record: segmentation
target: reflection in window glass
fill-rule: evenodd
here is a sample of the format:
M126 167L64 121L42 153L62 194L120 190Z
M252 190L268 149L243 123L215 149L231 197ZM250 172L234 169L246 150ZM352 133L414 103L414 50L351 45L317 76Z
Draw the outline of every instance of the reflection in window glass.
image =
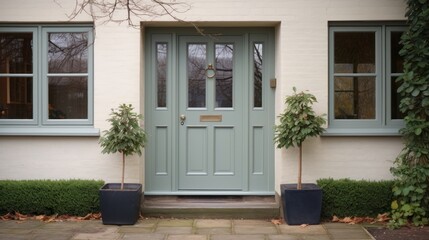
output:
M33 38L33 33L3 32L0 35L0 74L8 74L7 77L0 77L0 119L33 119L33 78L18 76L17 74L33 74L33 52L32 48Z
M159 43L157 44L156 45L156 65L157 77L156 75L157 81L157 107L165 107L167 106L166 101L166 87L167 65L167 43Z
M206 58L206 44L188 44L187 63L187 67L188 89L188 107L206 107L206 79L205 70L207 65Z
M32 93L33 89L33 83L31 77L0 77L0 119L33 119L33 97Z
M335 119L375 119L376 108L375 105L375 77L334 77L334 93Z
M404 115L399 109L400 102L402 98L397 91L401 83L396 82L397 78L403 73L403 58L399 55L399 51L401 50L403 46L400 42L403 31L399 32L391 32L390 36L391 50L390 48L391 54L391 76L392 74L391 81L391 119L403 119Z
M88 118L88 81L87 77L49 77L49 119L84 119Z
M88 38L87 33L49 33L48 41L49 41L48 57L48 61L49 73L84 73L88 72Z
M263 57L263 44L261 43L255 43L253 47L253 59L254 87L254 107L262 107L262 77Z
M399 107L401 99L402 99L400 95L397 91L400 85L401 84L396 81L397 79L397 77L392 77L391 80L391 118L394 119L402 119L404 118L404 114L399 110Z
M334 36L334 62L335 60L334 71L336 73L375 73L375 57L376 59L375 50L375 32L336 32Z
M399 51L401 50L403 45L401 44L400 43L401 37L403 32L391 32L391 72L394 73L402 73L403 71L403 58L399 55Z
M215 68L216 72L215 76L216 80L216 107L222 108L229 107L233 107L233 44L215 44L215 61L216 63Z
M13 73L33 73L33 66L32 57L33 59L32 48L33 37L32 33L10 33L4 32L0 34L0 73L4 73L8 74Z

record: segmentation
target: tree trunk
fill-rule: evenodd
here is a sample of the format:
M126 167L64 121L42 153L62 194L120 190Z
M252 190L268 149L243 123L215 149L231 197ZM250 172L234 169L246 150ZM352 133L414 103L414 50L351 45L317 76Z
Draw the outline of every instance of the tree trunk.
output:
M125 166L125 155L126 154L122 153L122 161L123 159L122 164L122 175L121 186L121 190L125 189L124 188L124 182Z
M299 159L298 176L297 189L300 190L302 189L302 144L301 144L297 147L299 147Z

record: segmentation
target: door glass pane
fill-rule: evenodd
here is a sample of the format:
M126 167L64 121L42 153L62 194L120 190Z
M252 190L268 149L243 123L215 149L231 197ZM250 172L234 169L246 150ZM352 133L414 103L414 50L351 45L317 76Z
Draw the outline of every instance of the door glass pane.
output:
M334 70L335 73L375 73L375 51L376 53L375 44L375 32L335 32L334 41L334 59L335 63Z
M215 67L216 75L215 73L216 81L216 107L222 108L229 107L233 107L233 48L233 44L215 44L215 63L216 61Z
M49 77L49 119L88 119L88 81L87 77Z
M32 73L33 64L32 61L33 54L32 53L32 47L33 37L32 33L9 33L5 32L0 34L0 73Z
M334 85L335 85L334 99L335 119L375 119L375 77L335 77Z
M48 57L49 73L88 73L88 38L87 33L49 33L49 42Z
M30 77L0 77L0 119L33 119L33 95L32 97L33 89L33 79Z
M156 60L157 82L157 107L165 107L167 106L166 101L166 87L167 65L167 43L158 43L156 46Z
M254 51L253 52L253 65L254 81L254 107L262 107L262 76L263 56L263 44L261 43L255 43L253 47Z
M206 107L206 79L205 70L207 65L206 56L206 44L188 44L187 63L187 67L188 89L188 107Z

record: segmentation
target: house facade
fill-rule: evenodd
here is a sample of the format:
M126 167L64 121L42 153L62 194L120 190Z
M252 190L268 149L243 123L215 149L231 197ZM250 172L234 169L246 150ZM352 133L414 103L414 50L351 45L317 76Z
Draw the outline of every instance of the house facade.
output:
M275 149L273 127L284 108L284 100L294 86L299 90L308 90L317 97L316 112L327 115L327 132L321 137L309 139L304 143L303 182L314 182L322 177L378 180L392 178L389 169L403 146L398 130L402 125L395 80L402 73L402 60L398 53L400 36L406 28L406 5L404 0L320 0L298 1L288 0L254 1L197 0L185 1L190 7L174 15L184 22L178 22L169 15L134 19L139 27L130 27L126 23L104 22L83 13L72 19L68 17L75 7L75 1L53 0L29 1L4 1L0 10L0 179L102 179L108 182L119 182L121 163L119 155L103 155L98 144L99 135L109 127L106 121L111 109L122 103L131 103L144 117L144 126L149 134L144 156L129 156L126 168L126 181L143 183L145 194L160 195L272 195L279 192L279 184L296 182L298 150Z

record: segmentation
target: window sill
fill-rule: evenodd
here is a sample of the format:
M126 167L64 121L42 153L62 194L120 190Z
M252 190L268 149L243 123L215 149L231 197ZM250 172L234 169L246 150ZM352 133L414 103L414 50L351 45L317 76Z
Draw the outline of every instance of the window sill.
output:
M350 128L327 128L325 132L321 135L324 137L337 136L402 136L399 132L399 128L381 128L377 129L363 128L358 128L354 129Z
M100 131L98 128L88 127L0 127L0 136L100 136Z

